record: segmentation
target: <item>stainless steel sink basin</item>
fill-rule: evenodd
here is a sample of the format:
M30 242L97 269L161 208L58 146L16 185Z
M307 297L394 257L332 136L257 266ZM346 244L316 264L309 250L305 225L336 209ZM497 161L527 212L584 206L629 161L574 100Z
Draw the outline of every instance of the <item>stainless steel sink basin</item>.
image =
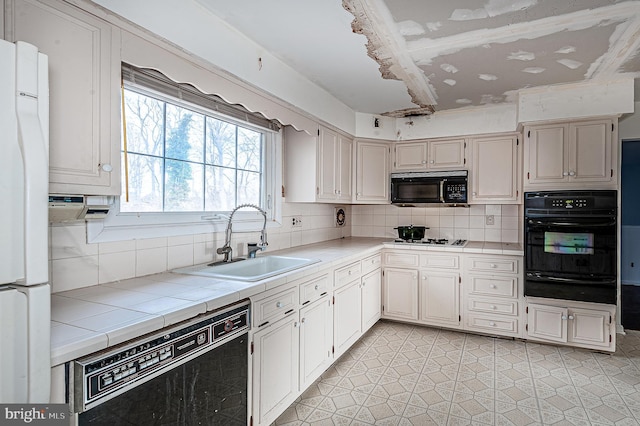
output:
M316 263L320 262L320 260L282 256L262 256L231 263L207 265L202 265L176 269L172 272L184 274L204 276L223 279L252 282L262 280L280 274L291 271Z

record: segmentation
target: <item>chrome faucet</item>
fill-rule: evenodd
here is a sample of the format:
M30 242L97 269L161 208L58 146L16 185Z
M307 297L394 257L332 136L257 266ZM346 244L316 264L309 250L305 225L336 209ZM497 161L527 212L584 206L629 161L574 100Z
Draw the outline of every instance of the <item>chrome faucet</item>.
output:
M249 207L258 210L263 216L264 220L261 232L260 243L256 245L256 248L249 252L249 257L255 257L256 250L265 250L268 244L267 241L266 229L267 215L265 211L256 205L252 204L242 204L233 209L229 217L226 230L225 239L225 245L215 250L219 254L224 254L223 262L232 262L232 249L230 245L232 232L232 219L237 210Z

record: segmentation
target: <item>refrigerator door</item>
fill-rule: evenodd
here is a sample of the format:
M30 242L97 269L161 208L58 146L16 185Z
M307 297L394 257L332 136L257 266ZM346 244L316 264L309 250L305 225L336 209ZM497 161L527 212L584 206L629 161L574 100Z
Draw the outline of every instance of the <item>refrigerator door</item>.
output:
M0 40L0 119L0 126L3 130L1 145L3 154L0 158L0 199L4 203L0 213L0 233L8 238L0 238L0 284L17 282L22 285L36 285L48 282L48 98L47 57L39 53L34 46L21 42L14 44Z
M28 395L27 377L28 377L27 359L25 355L27 351L27 296L14 289L6 287L0 290L0 325L0 339L3 343L0 352L0 403L13 403L26 402ZM12 325L7 328L6 324Z
M50 287L48 283L48 94L47 57L39 53L34 46L21 42L13 44L0 39L0 153L0 198L3 204L0 215L0 316L0 403L15 402L49 403L50 391Z

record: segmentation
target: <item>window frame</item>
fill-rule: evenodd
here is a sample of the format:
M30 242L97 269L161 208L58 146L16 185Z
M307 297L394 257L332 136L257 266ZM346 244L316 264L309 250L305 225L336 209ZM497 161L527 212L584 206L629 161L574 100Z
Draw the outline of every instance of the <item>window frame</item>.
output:
M219 232L225 232L229 211L169 212L120 212L120 197L88 197L87 204L110 204L109 212L104 219L87 221L87 242L92 243L105 242ZM263 156L262 160L263 186L261 193L261 207L267 212L267 228L280 227L282 223L281 207L282 203L281 191L276 190L282 186L282 130L276 132L214 111L190 102L177 99L147 87L129 82L125 82L124 87L129 88L138 93L219 119L241 127L260 132L264 135ZM234 215L234 231L241 232L260 231L264 217L256 211L242 209ZM122 146L118 146L121 156L120 161L123 161Z

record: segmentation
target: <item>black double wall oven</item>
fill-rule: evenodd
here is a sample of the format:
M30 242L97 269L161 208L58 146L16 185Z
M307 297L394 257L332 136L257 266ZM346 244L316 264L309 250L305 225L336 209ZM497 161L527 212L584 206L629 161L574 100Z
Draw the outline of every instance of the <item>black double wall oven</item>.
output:
M617 192L612 190L599 190L597 191L559 191L531 192L525 193L525 273L524 294L529 296L611 304L617 303Z

